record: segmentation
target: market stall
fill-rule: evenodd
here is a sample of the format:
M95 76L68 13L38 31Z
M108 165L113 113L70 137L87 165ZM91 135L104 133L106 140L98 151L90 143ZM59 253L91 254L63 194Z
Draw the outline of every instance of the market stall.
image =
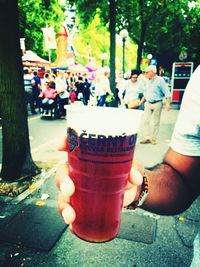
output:
M23 66L30 67L41 68L50 67L50 62L38 56L37 54L30 50L27 50L22 57L22 62Z

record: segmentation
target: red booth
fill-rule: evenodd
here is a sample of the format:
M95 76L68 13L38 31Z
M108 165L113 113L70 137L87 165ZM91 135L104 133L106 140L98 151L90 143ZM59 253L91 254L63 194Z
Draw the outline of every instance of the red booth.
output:
M193 62L174 62L173 64L172 73L171 88L172 98L172 102L179 103L181 103L184 92L185 89L188 82L193 71Z

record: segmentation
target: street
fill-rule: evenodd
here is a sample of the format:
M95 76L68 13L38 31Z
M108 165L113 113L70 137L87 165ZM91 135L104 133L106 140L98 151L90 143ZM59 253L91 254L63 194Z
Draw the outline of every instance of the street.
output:
M66 130L66 120L61 119L59 120L54 120L49 117L42 117L41 119L40 115L34 115L36 116L32 116L28 117L29 135L32 156L35 161L40 160L40 159L43 154L41 154L51 148L56 148L57 145L61 139L65 134ZM0 165L1 167L2 159L2 127L0 127Z
M66 132L66 120L62 119L54 120L47 116L41 117L39 114L34 116L28 116L29 136L32 156L34 161L43 161L48 162L50 157L52 161L52 152L55 156L55 160L61 157L61 152L56 151L56 147L62 139ZM148 153L144 153L147 147L143 145L137 144L135 154L135 158L143 163L145 166L150 167L156 164L161 161L162 157L166 151L170 140L176 118L176 114L177 110L172 110L168 113L163 109L163 116L165 116L165 120L162 124L160 131L161 139L157 146L154 146L153 149L155 150L154 157L149 157ZM2 162L2 127L0 127L0 167ZM141 134L139 132L138 141Z
M39 147L44 146L51 142L56 142L63 135L64 135L66 127L66 120L61 120L63 119L57 120L52 119L49 117L40 117L40 115L36 115L38 116L30 117L28 120L29 130L29 134L31 146L31 149L32 153L36 153L41 148Z
M159 266L164 267L170 266L179 267L189 267L192 259L192 249L193 241L197 231L200 199L198 198L187 211L179 215L173 216L161 216L139 209L135 211L128 211L124 209L122 215L121 230L117 238L109 242L99 244L89 243L82 240L73 235L70 231L63 223L57 209L57 196L58 192L55 187L54 177L55 177L55 166L61 161L66 161L66 153L56 151L56 145L65 133L66 120L41 120L39 116L29 117L29 124L32 155L35 162L49 164L49 168L54 168L54 170L41 175L42 182L35 191L29 192L28 197L24 191L25 198L17 197L8 202L1 202L0 215L0 266L41 266L76 267L80 266L87 267L108 267L112 266L117 267L155 267ZM134 158L146 166L152 166L160 162L167 149L178 113L178 110L171 110L170 112L162 111L161 124L158 144L154 146L150 144L145 145L137 144ZM45 206L39 206L41 199L46 193L49 199L43 200Z

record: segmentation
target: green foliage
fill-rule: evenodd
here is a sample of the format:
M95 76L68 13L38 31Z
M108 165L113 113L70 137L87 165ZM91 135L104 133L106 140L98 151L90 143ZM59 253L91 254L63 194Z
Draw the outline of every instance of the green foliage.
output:
M143 52L151 53L156 57L164 56L167 51L172 55L172 60L177 60L178 55L182 49L182 47L186 47L189 55L189 59L194 61L197 60L197 49L199 46L197 42L199 34L199 24L197 23L200 13L199 4L196 0L196 8L189 9L187 0L167 0L153 1L145 0L141 1L133 0L129 0L128 2L118 1L119 9L118 8L119 14L123 20L117 19L118 27L126 27L129 32L132 39L139 45L143 33L144 37L144 41L146 45L143 49Z
M100 62L100 54L103 53L107 53L109 56L109 34L107 28L102 25L98 16L95 16L95 17L91 23L89 23L87 27L82 26L74 41L74 43L78 53L80 57L76 59L83 64L87 64L89 57L93 57L97 59L98 62Z
M78 13L78 17L77 19L80 26L80 31L76 35L73 41L78 54L76 61L84 65L86 65L90 56L94 57L99 65L102 64L100 56L103 52L108 54L108 59L104 61L104 65L109 65L109 57L110 37L108 29L108 23L106 24L106 20L103 21L99 16L104 9L99 9L105 6L108 13L108 5L106 1L100 3L95 1L77 1L77 5L82 9L82 13ZM24 1L26 0L19 0L20 37L25 38L26 48L27 50L31 49L39 55L45 58L48 58L48 51L45 50L43 34L41 28L48 26L52 26L57 33L64 19L64 14L62 9L57 0L53 0L45 2L44 0L40 0L36 1L32 0ZM126 48L126 70L133 68L136 61L136 48L133 44L127 43ZM119 41L116 47L117 51L116 56L116 63L117 69L121 70L122 60L122 45ZM56 51L52 50L53 55L52 58L52 63L56 58ZM47 11L46 9L48 2L49 3ZM71 1L71 5L73 5L73 1Z
M29 49L35 52L41 56L47 58L48 54L44 46L44 41L43 34L41 29L45 27L50 27L50 26L54 28L55 32L57 32L64 19L64 11L63 7L59 4L59 0L36 0L38 1L32 0L19 0L18 6L19 10L19 21L20 37L25 39L26 49L29 50Z
M197 57L199 53L199 25L200 6L197 0L194 8L188 8L188 0L151 0L130 0L128 1L116 0L116 32L119 33L122 28L127 29L131 40L136 44L142 53L138 54L137 57L144 56L150 52L155 57L164 59L170 55L170 62L177 60L180 51L185 50L188 54L188 60L197 61ZM89 45L92 48L92 56L100 62L100 54L106 52L109 56L109 44L110 44L108 27L109 23L109 1L105 0L100 1L82 0L71 0L66 2L76 6L76 13L81 31L76 36L74 42L78 52L82 57L78 57L77 61L83 64L87 62L88 52ZM43 27L50 26L54 27L56 34L64 19L64 14L63 7L59 5L59 0L19 0L20 37L25 38L26 48L34 51L40 55L47 58L48 54L44 47L43 35L41 29ZM136 64L136 46L130 51L133 53L125 57L132 62L128 63L125 69L134 68ZM118 70L121 63L121 45L116 45L116 62ZM126 52L129 53L128 47ZM141 62L139 57L138 62Z
M77 0L79 1L75 1L76 6L80 20L80 22L84 24L84 25L88 25L93 19L98 11L97 10L105 9L102 7L106 7L104 5L106 1L105 0L101 1L82 0Z
M84 27L83 24L80 28L80 30L75 37L73 42L77 51L78 55L76 59L77 62L82 64L87 65L90 56L91 57L95 58L97 63L100 65L102 64L101 56L100 55L107 52L108 59L104 61L104 65L109 66L109 59L110 35L108 30L108 26L104 26L101 21L99 15L96 15L91 23ZM126 54L125 69L128 70L134 68L136 61L136 54L137 46L132 43L129 40L126 44ZM117 37L116 44L116 69L121 70L122 68L122 46L121 39Z
M197 61L199 50L199 36L200 28L199 30L200 5L199 1L195 1L196 6L192 8L188 7L189 0L151 0L153 1L145 0L131 0L127 1L121 0L116 0L116 29L118 34L122 28L127 29L130 37L137 45L142 47L143 55L146 53L152 53L156 58L163 57L167 54L171 54L171 60L177 60L177 56L183 48L186 48L189 56L189 60ZM81 18L84 18L83 22L90 21L94 16L97 11L105 25L109 22L109 15L108 8L109 2L104 0L102 1L77 0L76 2L77 10Z

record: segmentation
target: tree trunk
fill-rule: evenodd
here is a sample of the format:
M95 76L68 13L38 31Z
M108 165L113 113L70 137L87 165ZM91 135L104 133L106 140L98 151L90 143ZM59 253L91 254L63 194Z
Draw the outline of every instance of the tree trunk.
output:
M137 57L136 69L140 70L140 68L142 57L144 43L146 30L146 24L144 20L144 1L142 0L139 1L140 12L141 22L141 26L140 39L138 44Z
M110 23L109 27L110 31L110 86L113 93L115 97L115 101L113 101L112 106L117 106L116 97L116 88L115 75L115 71L116 67L115 64L116 46L116 36L115 32L116 22L116 5L115 0L110 0Z
M138 44L137 54L137 58L136 69L140 70L140 68L142 57L143 50L144 36L142 32L141 31L141 35L140 40Z
M39 172L38 168L34 163L31 156L30 149L27 115L27 110L25 102L25 96L23 82L23 78L19 37L18 22L18 0L0 0L0 13L1 11L0 20L0 36L2 36L0 44L0 72L1 82L0 86L1 104L2 128L2 136L3 152L1 176L4 180L18 180L18 179L32 176Z

